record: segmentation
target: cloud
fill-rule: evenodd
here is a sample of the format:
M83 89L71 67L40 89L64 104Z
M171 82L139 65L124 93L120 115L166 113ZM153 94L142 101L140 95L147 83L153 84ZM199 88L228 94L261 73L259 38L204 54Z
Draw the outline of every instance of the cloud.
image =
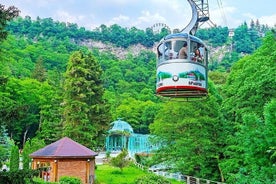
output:
M244 13L242 14L245 19L244 21L248 21L246 22L257 19L256 16L250 13Z
M148 25L149 28L151 26L155 23L161 22L165 22L166 19L163 17L158 13L151 14L150 11L143 10L141 13L141 16L138 17L136 23L135 21L134 26L138 26L138 25L140 26L144 24ZM149 23L150 24L152 25L149 26Z
M68 22L73 23L82 22L84 20L85 16L83 15L76 15L70 14L70 13L63 10L60 10L56 12L54 16L54 20L55 19L59 20L63 22Z
M267 16L263 16L259 17L259 22L262 24L268 25L270 27L274 27L276 24L276 14L272 14L274 15Z
M114 17L105 25L111 25L115 24L122 25L126 24L130 19L128 16L120 15L116 17Z
M235 7L231 6L225 6L227 7L212 9L212 11L210 13L210 20L215 23L213 24L219 25L223 27L226 26L230 28L235 27L236 27L236 25L240 24L241 21L238 19L234 18L237 10Z

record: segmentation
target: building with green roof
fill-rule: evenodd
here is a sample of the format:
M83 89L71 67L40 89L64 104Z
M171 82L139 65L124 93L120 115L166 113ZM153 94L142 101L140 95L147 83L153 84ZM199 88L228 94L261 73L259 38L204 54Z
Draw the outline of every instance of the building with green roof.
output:
M127 149L128 152L130 156L134 156L135 153L148 153L157 148L157 146L151 143L150 138L151 136L147 134L140 134L134 133L133 129L130 124L125 121L119 119L111 123L111 129L108 130L108 134L106 138L106 142L105 144L107 153L108 152L113 152L120 151L123 149Z

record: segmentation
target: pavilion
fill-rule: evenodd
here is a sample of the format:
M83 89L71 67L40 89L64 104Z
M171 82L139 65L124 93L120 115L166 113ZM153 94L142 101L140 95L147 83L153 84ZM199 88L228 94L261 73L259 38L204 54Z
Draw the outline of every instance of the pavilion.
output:
M44 179L44 181L55 182L59 181L60 177L65 176L72 176L80 178L84 184L90 184L94 183L94 179L95 173L94 169L95 167L95 158L98 154L95 152L78 143L67 137L61 139L29 155L32 159L32 169L40 169L40 177Z
M157 146L152 144L150 141L150 135L146 134L140 134L134 133L133 129L130 124L120 119L117 120L111 123L112 127L109 131L108 129L108 134L106 138L106 142L105 147L106 147L106 151L111 152L121 151L123 149L127 149L128 152L131 157L135 155L137 153L150 153L152 150L157 148Z

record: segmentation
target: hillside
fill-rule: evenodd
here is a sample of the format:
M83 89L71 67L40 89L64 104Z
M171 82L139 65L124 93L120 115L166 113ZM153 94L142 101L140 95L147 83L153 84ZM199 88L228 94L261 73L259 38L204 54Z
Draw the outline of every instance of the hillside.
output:
M170 31L166 29L162 29L161 33L155 34L151 28L147 28L146 30L140 30L134 27L129 29L127 28L123 28L116 24L109 27L102 25L100 27L93 30L88 30L75 24L54 21L52 18L40 19L39 16L36 20L32 20L31 17L26 16L25 18L20 17L9 23L6 29L14 35L20 36L24 35L26 38L35 40L44 39L55 38L56 40L69 39L71 42L90 47L96 47L102 50L114 53L119 58L123 58L123 56L130 52L136 55L140 49L152 50L155 45L166 35L170 33ZM228 36L230 30L226 27L217 27L206 29L199 29L196 35L207 43L211 51L211 56L216 56L212 62L215 63L220 63L227 51L219 48L227 47L231 47L231 54L238 55L242 53L245 54L249 54L259 47L261 42L261 36L271 29L261 24L257 21L256 23L252 21L249 27L246 23L235 29L233 38ZM216 54L218 50L222 50L219 55L213 54L213 50ZM227 61L227 64L231 66L234 61ZM230 68L223 67L226 72ZM214 69L218 69L217 65ZM235 57L236 61L239 59Z
M162 145L153 159L146 164L167 161L174 164L175 171L200 178L230 183L272 183L276 180L275 171L275 128L276 86L275 69L276 51L275 32L259 28L259 26L243 24L235 29L234 37L228 37L228 28L218 27L198 30L197 36L203 39L210 46L208 98L195 101L163 99L155 95L156 79L156 55L153 51L156 44L163 36L168 34L168 29L156 35L150 29L144 30L122 28L118 25L102 26L95 30L86 30L74 24L67 24L55 21L50 18L32 20L28 17L20 17L6 25L10 35L1 42L0 67L0 133L1 137L0 148L1 153L9 153L11 145L26 149L26 142L34 146L38 142L49 144L65 136L71 137L78 142L96 151L105 150L105 139L112 121L121 118L132 126L135 133L155 135L153 141ZM5 162L9 155L0 154L0 162ZM259 36L261 31L265 31L265 37Z

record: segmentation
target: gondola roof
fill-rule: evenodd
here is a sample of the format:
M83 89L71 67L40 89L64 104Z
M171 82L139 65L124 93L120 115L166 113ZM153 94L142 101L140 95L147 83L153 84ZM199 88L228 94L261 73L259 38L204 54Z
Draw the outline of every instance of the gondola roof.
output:
M163 39L165 40L177 38L188 38L188 36L191 40L202 44L205 45L203 41L197 37L193 36L194 35L190 35L187 33L176 33L168 35Z

